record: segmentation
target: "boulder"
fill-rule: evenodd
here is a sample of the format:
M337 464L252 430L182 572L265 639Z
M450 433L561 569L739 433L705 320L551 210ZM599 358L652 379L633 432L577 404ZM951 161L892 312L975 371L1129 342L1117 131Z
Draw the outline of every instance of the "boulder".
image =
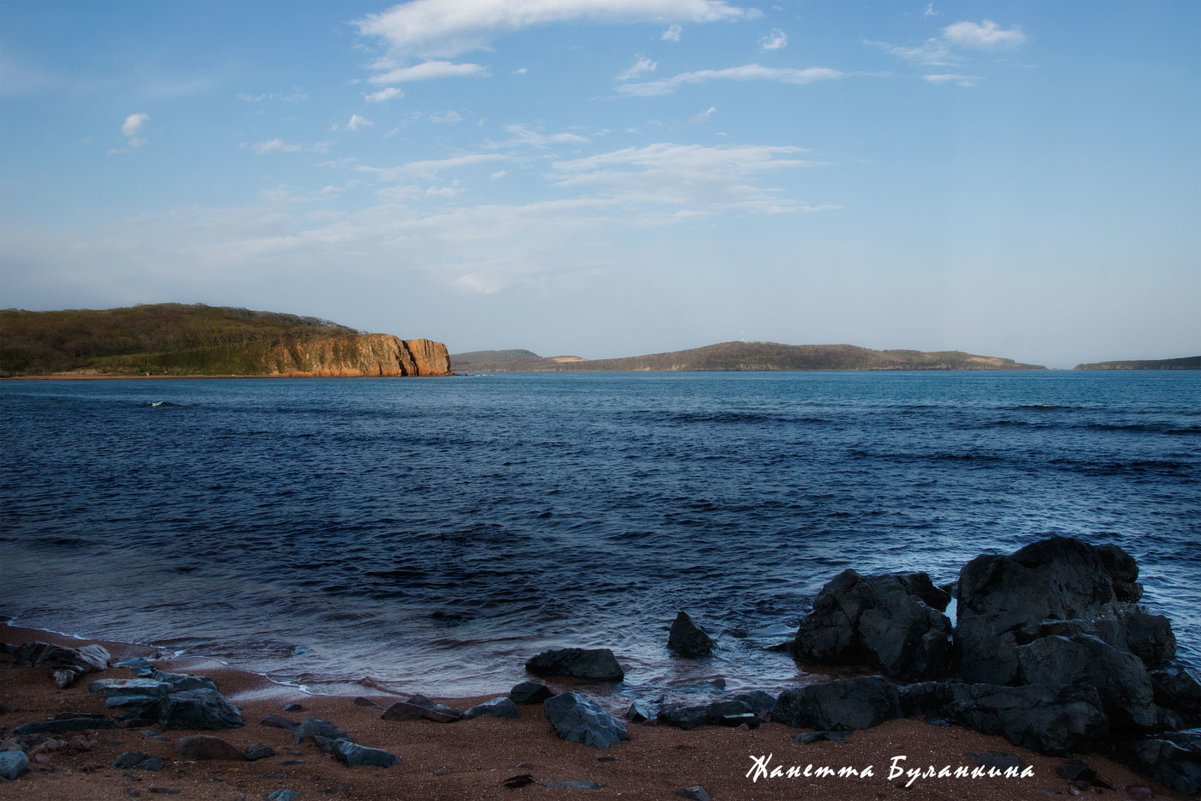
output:
M1019 669L1017 648L1036 639L1045 621L1119 619L1130 609L1119 602L1114 583L1115 577L1127 587L1134 560L1114 545L1098 548L1074 538L1054 537L1029 544L1009 556L985 555L974 558L961 571L956 596L958 601L955 640L964 679L993 684L1010 684L1016 680Z
M147 755L139 751L125 751L112 762L112 767L127 770L133 769L157 772L163 770L163 763L160 757Z
M726 700L703 705L688 706L680 705L666 705L658 712L657 719L660 723L682 729L689 730L704 725L736 726L747 723L753 727L758 726L762 721L754 714L751 705L741 700Z
M543 710L557 735L563 739L596 748L604 749L617 745L620 741L629 739L628 730L591 700L574 692L565 692L552 697L543 703Z
M918 591L936 590L925 575L923 582L913 576L925 574L863 576L849 568L829 582L814 600L813 609L802 621L793 643L794 654L799 658L834 664L868 664L894 678L917 680L943 676L951 668L953 652L950 619L924 602Z
M462 711L436 702L422 695L415 695L406 701L394 703L381 714L381 719L399 721L424 719L440 723L449 723L461 720L464 716Z
M12 734L19 736L35 734L59 734L77 731L109 729L113 729L119 727L117 721L105 718L79 717L25 723L13 729Z
M1041 686L1010 687L977 683L948 682L951 699L947 713L955 722L986 734L1003 736L1014 744L1047 754L1061 755L1086 750L1107 735L1107 721L1100 696L1094 687L1075 685L1057 691Z
M239 727L243 725L241 713L227 698L215 690L209 689L196 689L170 693L159 705L159 723L165 729L222 729Z
M1180 667L1167 668L1150 673L1154 693L1155 703L1174 712L1181 717L1182 727L1201 726L1201 678L1191 669Z
M280 715L276 715L272 714L265 717L260 721L260 726L285 729L294 733L301 724L300 722Z
M1152 682L1141 660L1129 652L1122 652L1097 637L1078 634L1071 637L1055 636L1042 637L1017 649L1021 673L1026 683L1054 691L1076 684L1091 685L1097 689L1112 729L1149 730L1155 728L1156 718Z
M514 701L508 697L499 697L474 706L464 711L463 716L469 719L481 716L489 716L503 718L520 718L520 711Z
M254 743L247 748L244 755L246 760L251 761L255 761L274 756L276 752L272 747L263 743Z
M1140 773L1178 792L1191 796L1201 795L1201 734L1194 732L1178 732L1169 734L1152 736L1120 744L1113 755Z
M690 658L698 658L710 655L714 646L714 642L704 630L697 626L686 612L680 611L671 626L667 643L668 649L679 656Z
M597 681L619 682L624 679L624 671L610 649L591 649L567 648L548 650L540 653L528 660L525 666L527 671L536 675L564 676Z
M896 689L879 675L829 681L787 690L780 695L772 709L771 720L795 727L839 731L864 729L901 716L900 698Z
M206 735L194 735L183 737L177 740L174 747L177 753L198 760L218 760L245 761L246 757L243 751L232 744L219 738Z
M12 781L17 779L28 771L29 762L25 752L17 750L0 752L0 779L7 781Z
M1163 666L1176 655L1176 640L1167 617L1135 610L1126 613L1122 619L1125 643L1128 650L1140 658L1148 668L1157 668Z
M546 685L538 682L524 681L514 686L508 695L516 704L524 705L541 703L555 694Z
M337 739L334 743L332 752L337 759L348 767L357 767L364 766L388 768L400 761L395 755L383 749L371 748L359 745L347 739Z
M17 648L13 654L17 665L45 668L51 672L60 688L68 687L82 673L101 671L107 669L112 659L111 655L103 646L92 644L79 648L61 646L41 641L31 641L23 644Z
M326 720L318 717L310 717L298 725L293 732L293 744L301 744L307 739L325 738L329 740L350 739L350 735L345 730Z

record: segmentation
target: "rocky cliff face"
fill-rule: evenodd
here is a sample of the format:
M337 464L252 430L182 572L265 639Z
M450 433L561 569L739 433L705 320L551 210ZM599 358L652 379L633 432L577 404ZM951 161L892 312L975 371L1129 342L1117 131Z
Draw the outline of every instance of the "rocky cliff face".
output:
M264 358L263 374L281 376L346 377L393 376L438 376L451 374L448 352L444 344L423 339L402 341L394 335L362 334L311 338L280 345L270 349Z

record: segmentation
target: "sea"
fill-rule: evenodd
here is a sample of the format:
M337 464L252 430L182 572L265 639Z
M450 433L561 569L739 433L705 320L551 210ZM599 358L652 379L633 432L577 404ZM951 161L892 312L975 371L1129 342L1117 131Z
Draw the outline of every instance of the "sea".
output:
M8 381L0 383L0 610L19 625L102 639L151 644L170 654L204 655L317 692L353 692L369 686L448 698L502 694L525 677L524 661L549 647L612 648L626 669L626 681L603 691L610 700L707 697L754 688L773 691L822 678L773 646L789 641L817 592L839 572L927 571L937 585L955 581L962 566L978 554L1007 553L1049 534L1120 545L1139 561L1147 609L1171 617L1182 660L1201 667L1201 372L971 372L599 373L487 374L445 378ZM707 660L678 659L666 651L667 628L681 609L715 637L719 649Z

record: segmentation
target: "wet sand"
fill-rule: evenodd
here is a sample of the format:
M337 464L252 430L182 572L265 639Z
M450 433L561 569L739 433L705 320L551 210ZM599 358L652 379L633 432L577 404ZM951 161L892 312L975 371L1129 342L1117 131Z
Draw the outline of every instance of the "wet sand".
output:
M1077 787L1056 774L1064 758L1041 756L1003 740L957 727L934 726L916 719L894 721L848 735L846 741L801 745L791 739L798 731L773 722L756 729L705 727L686 732L662 726L627 724L632 739L608 750L599 750L559 740L538 705L521 707L521 719L478 718L451 723L382 721L380 708L402 698L368 690L361 696L379 707L358 705L354 696L313 696L205 658L181 657L155 663L164 670L209 676L243 713L243 728L217 731L160 730L148 725L61 735L30 756L30 772L14 782L0 782L0 798L69 801L100 801L134 798L260 800L279 788L296 791L301 799L375 799L415 801L430 799L678 799L677 790L700 785L713 800L836 799L843 801L974 799L998 801L1084 796L1116 799L1185 798L1141 778L1122 765L1092 754L1080 756L1112 790L1097 786ZM129 678L133 672L117 668L84 676L60 691L46 670L13 666L11 658L0 655L0 740L18 725L67 713L104 714L103 697L86 692L88 683L98 678ZM315 715L346 729L357 744L391 751L402 760L392 768L345 767L310 742L294 746L290 731L258 725L271 713L302 720ZM903 768L976 766L967 754L993 751L1016 756L1032 770L1029 778L888 778L895 757ZM257 742L271 746L277 754L258 761L193 761L175 752L174 743L181 737L197 733L216 736L243 749ZM872 770L869 777L750 778L758 758L769 766ZM0 640L14 645L36 639L74 646L96 642L0 624ZM130 749L163 759L161 772L112 768L113 760ZM117 660L133 656L157 657L154 648L101 641ZM460 709L494 696L474 699L436 699ZM600 789L550 785L556 782L596 782ZM512 790L505 781L522 775L533 780ZM437 697L437 676L429 676L425 695ZM289 703L301 703L303 712L282 712ZM506 694L510 687L497 686L495 696Z

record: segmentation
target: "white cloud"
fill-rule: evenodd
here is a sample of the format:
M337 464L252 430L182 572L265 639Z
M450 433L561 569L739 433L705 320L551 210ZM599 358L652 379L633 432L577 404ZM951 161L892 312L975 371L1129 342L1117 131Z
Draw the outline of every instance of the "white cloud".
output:
M514 147L527 146L542 149L555 144L584 144L592 141L587 137L580 134L566 132L551 134L546 134L522 124L513 124L504 126L504 130L511 138L502 143L493 143L492 147Z
M985 20L979 24L965 21L953 23L943 29L943 37L960 47L984 50L1013 47L1023 44L1026 40L1025 34L1016 26L1007 30L1001 28L992 20Z
M626 81L646 72L652 72L656 70L657 66L656 62L644 56L639 56L633 65L623 72L618 78L619 81Z
M936 16L940 16L940 13L935 10L932 2L929 2L926 8L923 13L923 18L926 18Z
M258 143L251 146L254 151L261 155L272 153L286 153L301 152L304 148L300 145L287 143L280 139L276 138L271 140Z
M690 118L689 123L693 125L702 125L708 122L709 120L717 111L716 107L711 106L701 113Z
M638 83L629 83L618 87L618 92L639 96L653 96L671 94L681 85L702 83L714 80L768 80L786 84L801 85L823 80L833 80L844 77L844 73L829 68L813 67L803 69L791 68L770 68L755 63L737 67L715 70L704 70L682 73L667 79Z
M928 66L951 66L960 60L950 52L947 42L939 38L931 38L919 45L911 46L893 45L889 43L865 40L863 44L881 49L904 60Z
M308 95L298 90L293 90L293 92L287 94L279 93L268 93L256 95L242 94L235 95L236 98L244 101L251 102L279 101L282 102L303 102L308 100Z
M951 83L962 87L969 88L974 87L979 79L979 76L966 75L954 73L941 73L937 74L927 74L922 76L925 81L929 83L938 85Z
M354 23L362 35L381 38L390 45L393 55L403 57L452 57L468 51L483 49L496 37L533 26L572 22L623 23L657 22L668 20L699 23L732 20L754 16L752 12L731 5L723 0L522 0L412 0L377 14L370 14Z
M383 102L394 99L398 99L404 97L404 91L396 87L389 87L379 91L363 96L367 102Z
M499 180L505 177L509 173L505 170L499 170L490 174L490 179L494 181Z
M455 111L450 110L443 112L433 112L428 115L429 121L436 124L447 124L452 125L461 122L463 119L462 115Z
M478 154L469 154L441 159L419 160L406 163L396 167L375 167L359 166L359 171L373 174L382 181L398 181L407 178L418 178L428 181L435 179L441 172L468 167L483 163L488 163L508 160L508 156L492 153L480 153Z
M454 77L488 77L488 71L484 66L470 63L457 63L436 60L422 62L411 66L396 68L369 78L370 82L376 84L389 84L420 81Z
M677 43L681 40L683 31L682 27L677 24L672 24L661 35L661 40L670 42Z
M362 128L373 126L373 122L369 119L360 116L356 114L352 114L348 122L341 128L350 131L356 131ZM338 130L339 126L335 125L333 130Z
M778 50L787 46L787 36L783 31L777 28L772 30L769 34L760 37L759 44L760 49L765 52Z
M516 75L524 75L528 73L528 68L524 67L521 67L513 70L511 74Z
M149 115L145 113L135 113L127 116L124 121L121 127L121 132L126 140L127 147L132 148L136 148L147 144L147 140L142 137L142 131L145 124L149 120Z

